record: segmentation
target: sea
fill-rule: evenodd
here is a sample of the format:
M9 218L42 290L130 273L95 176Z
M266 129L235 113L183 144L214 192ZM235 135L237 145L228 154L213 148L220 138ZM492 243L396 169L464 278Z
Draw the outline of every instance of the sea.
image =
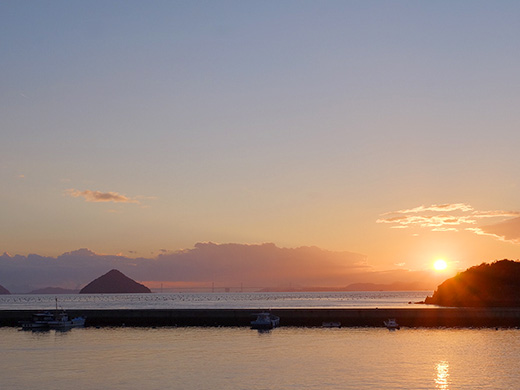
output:
M282 326L263 333L244 327L177 327L137 328L127 327L76 328L65 331L30 332L11 327L0 327L0 390L56 389L109 390L226 389L262 390L283 389L386 389L520 389L520 330L508 328L404 328L392 332L384 328L307 328ZM240 293L220 294L204 293L174 294L57 296L59 304L66 309L97 308L219 308L376 307L409 307L410 302L424 300L424 292L323 293ZM41 295L0 296L0 309L49 309L55 306L55 296Z
M365 308L386 307L399 308L408 307L415 302L423 301L428 295L432 296L432 291L377 291L375 292L242 292L224 293L193 292L138 294L88 294L38 295L24 294L0 295L0 310L13 310L24 309L39 310L55 308L56 298L63 309L212 309L301 308Z

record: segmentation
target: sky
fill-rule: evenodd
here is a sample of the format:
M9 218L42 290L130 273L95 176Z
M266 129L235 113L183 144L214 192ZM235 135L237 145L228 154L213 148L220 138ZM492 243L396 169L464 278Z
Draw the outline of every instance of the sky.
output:
M520 101L520 3L516 1L221 1L4 1L0 3L0 253L54 257L85 247L97 254L149 258L195 247L197 243L275 244L279 248L319 247L323 250L361 254L373 270L425 270L438 258L446 259L450 272L497 259L520 259L519 145Z

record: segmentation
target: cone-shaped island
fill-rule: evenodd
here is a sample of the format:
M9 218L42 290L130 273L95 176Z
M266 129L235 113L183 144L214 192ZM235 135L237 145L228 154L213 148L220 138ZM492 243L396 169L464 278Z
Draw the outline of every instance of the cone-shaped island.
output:
M87 284L84 288L80 290L79 294L113 293L151 293L151 290L147 287L133 280L114 268L113 270Z

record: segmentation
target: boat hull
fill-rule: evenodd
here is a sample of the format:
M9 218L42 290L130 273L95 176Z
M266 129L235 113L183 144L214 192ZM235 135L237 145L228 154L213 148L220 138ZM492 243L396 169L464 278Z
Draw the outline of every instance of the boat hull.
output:
M267 330L272 329L278 326L280 321L279 317L273 315L269 313L260 313L258 314L257 315L257 319L253 321L251 321L251 327L252 329L263 330Z

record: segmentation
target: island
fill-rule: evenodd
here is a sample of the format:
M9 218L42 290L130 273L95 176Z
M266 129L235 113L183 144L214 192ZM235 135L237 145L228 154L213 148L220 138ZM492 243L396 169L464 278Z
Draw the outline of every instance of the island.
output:
M54 295L65 294L77 294L79 290L66 289L59 287L46 287L39 289L33 290L28 294L36 294L34 295L43 294L50 294Z
M117 270L114 269L89 283L79 291L80 295L81 294L117 293L151 293L151 290L147 287L133 280Z
M443 282L434 293L432 297L427 297L424 302L426 304L432 304L441 306L458 307L520 307L520 262L504 259L490 264L486 263L472 267Z
M9 290L8 290L2 286L0 284L0 295L8 295L10 294Z

